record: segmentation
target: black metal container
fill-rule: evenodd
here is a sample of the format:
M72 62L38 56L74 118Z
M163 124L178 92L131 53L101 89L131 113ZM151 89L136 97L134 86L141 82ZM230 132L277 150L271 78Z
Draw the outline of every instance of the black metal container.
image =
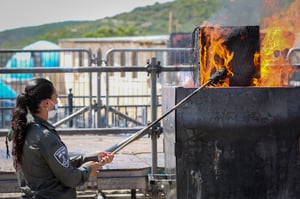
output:
M167 198L188 199L290 199L300 199L300 88L282 87L263 88L259 87L230 87L228 88L207 88L198 93L187 102L163 120L165 160L166 173L176 173L176 185L171 186L167 192ZM168 110L186 96L194 89L178 88L163 88L163 109Z

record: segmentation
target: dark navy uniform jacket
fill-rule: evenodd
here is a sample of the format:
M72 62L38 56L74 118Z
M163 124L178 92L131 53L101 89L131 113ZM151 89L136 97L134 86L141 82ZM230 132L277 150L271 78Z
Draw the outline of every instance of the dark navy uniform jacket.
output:
M84 161L83 155L74 159L77 165L76 165L70 159L66 145L62 141L52 125L46 121L39 118L35 117L34 121L29 126L26 132L25 142L23 148L21 167L26 183L34 194L34 198L57 199L76 199L76 186L81 185L88 180L89 175L91 171L91 167L86 164L81 165ZM79 167L75 166L82 165Z

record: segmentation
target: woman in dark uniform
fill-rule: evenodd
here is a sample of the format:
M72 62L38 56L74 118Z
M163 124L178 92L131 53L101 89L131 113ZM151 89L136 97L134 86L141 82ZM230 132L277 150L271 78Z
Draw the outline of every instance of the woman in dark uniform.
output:
M81 155L70 159L66 145L63 143L55 129L47 120L55 115L57 108L57 92L52 82L43 78L36 78L29 81L24 93L20 94L17 98L17 105L12 114L11 125L13 145L14 166L17 171L22 171L27 185L30 188L33 198L58 199L76 199L76 186L81 185L88 180L89 176L94 176L99 169L104 165L112 162L114 156L110 153L104 152L100 152L95 154L94 158L86 157Z

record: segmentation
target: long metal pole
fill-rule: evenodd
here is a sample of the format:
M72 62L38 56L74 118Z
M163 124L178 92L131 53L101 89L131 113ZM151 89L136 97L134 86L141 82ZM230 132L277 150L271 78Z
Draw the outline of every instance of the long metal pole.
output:
M101 110L100 108L102 104L101 97L101 74L99 71L97 74L97 105L96 110L97 120L96 125L97 123L97 128L100 128L101 126ZM102 62L101 62L102 60L97 59L96 65L98 66L96 67L100 67L102 66ZM101 58L102 54L101 56L101 50L99 49L97 53L97 57L100 58Z
M151 74L150 72L151 78L151 121L155 121L157 118L157 72L157 67L156 69L157 62L155 57L154 56L151 60L150 64ZM150 132L152 144L152 164L151 173L153 174L157 174L157 133L153 131L151 132ZM158 197L158 192L154 189L152 192L152 197L153 199L157 199Z
M205 83L199 87L190 94L183 99L177 104L172 108L160 117L144 128L140 130L131 136L115 145L105 150L114 154L116 153L125 147L132 142L146 134L150 128L151 128L163 119L173 111L190 99L193 96L208 85L212 83L216 83L220 81L220 80L224 80L227 74L227 72L226 68L222 67L221 69L211 76L211 78Z
M24 68L26 67L20 68L0 68L0 74L4 74L23 73L69 73L76 72L80 73L87 72L100 72L98 73L107 72L147 72L147 68L143 66L121 66L123 67L111 66L105 65L105 67L82 67L78 66L70 67L40 67ZM193 71L193 68L190 66L166 66L160 68L161 72L168 72Z

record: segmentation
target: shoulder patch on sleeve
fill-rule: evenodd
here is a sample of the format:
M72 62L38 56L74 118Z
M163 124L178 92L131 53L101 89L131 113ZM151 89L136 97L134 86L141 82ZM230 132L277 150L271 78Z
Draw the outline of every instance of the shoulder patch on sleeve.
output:
M63 146L59 148L54 154L54 156L58 163L62 166L66 168L70 167L69 166L69 157L68 152L65 146Z

